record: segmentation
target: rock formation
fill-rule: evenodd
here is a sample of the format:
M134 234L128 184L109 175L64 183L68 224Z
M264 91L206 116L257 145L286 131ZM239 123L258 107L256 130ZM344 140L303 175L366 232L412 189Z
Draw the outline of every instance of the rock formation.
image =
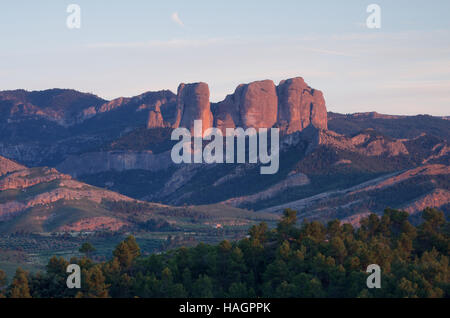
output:
M233 95L228 95L224 101L218 104L215 115L215 125L225 133L226 128L242 127L243 128L268 128L273 127L277 120L278 105L278 100L276 92L276 88L273 81L267 80L239 85Z
M209 101L210 94L208 84L204 83L196 83L192 84L180 84L178 88L176 118L173 128L182 127L188 128L193 135L194 131L194 120L202 120L203 127L202 133L213 125L213 118L210 107L210 99Z
M242 127L245 128L251 127L256 128L269 128L276 126L280 128L282 132L289 134L302 130L311 125L320 129L327 129L327 112L322 92L311 88L306 84L301 77L282 81L277 88L272 81L268 80L255 82L248 84L238 86L234 94L227 96L225 100L217 104L214 115L214 126L220 128L224 133L226 128Z
M240 96L238 97L241 102L239 106L239 110L241 121L243 128L253 127L254 128L267 128L271 127L276 123L277 117L277 98L275 85L271 80L255 82L242 86L239 90Z
M157 105L155 105L149 112L149 116L147 124L147 128L156 128L165 127L166 125L164 121L163 117L161 113L160 107Z
M0 156L0 176L16 171L25 169L25 167L13 161L6 158Z
M327 129L327 112L322 92L311 88L304 81L300 76L289 80L281 81L277 88L279 103L278 123L281 129L288 134L298 131L300 131L311 125L317 128L323 129Z

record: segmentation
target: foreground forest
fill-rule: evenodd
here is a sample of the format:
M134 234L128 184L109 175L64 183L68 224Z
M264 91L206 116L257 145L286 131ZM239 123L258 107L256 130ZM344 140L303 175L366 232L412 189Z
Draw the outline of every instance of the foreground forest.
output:
M408 213L387 208L382 217L373 214L362 220L360 228L354 228L349 224L342 224L336 220L324 225L318 222L305 222L298 227L296 212L287 208L276 229L270 230L264 222L252 227L247 238L236 242L224 241L216 246L201 244L192 248L181 248L164 253L143 257L134 237L130 236L117 246L110 261L99 263L94 262L89 258L95 248L85 243L81 250L87 255L81 259L75 258L68 261L54 256L49 262L45 272L30 274L19 268L9 285L4 274L0 269L0 297L24 298L95 297L347 297L450 297L450 269L449 265L450 227L442 212L427 208L422 213L422 222L414 227L408 220ZM69 264L79 264L82 270L81 289L68 289L66 285L67 274L66 269ZM366 283L368 275L365 270L369 264L378 264L381 268L381 289L368 289Z

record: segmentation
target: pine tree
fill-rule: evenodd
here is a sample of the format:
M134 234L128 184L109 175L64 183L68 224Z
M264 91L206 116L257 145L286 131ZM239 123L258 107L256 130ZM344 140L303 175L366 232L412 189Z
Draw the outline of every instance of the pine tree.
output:
M16 273L13 279L12 283L10 287L9 296L12 298L31 298L27 275L28 277L28 273L19 267L16 271Z
M84 291L84 296L90 298L108 298L108 286L105 282L105 278L101 270L100 265L96 265L88 270L83 269L82 276L84 281L82 287Z
M113 254L118 260L123 270L124 269L129 269L135 258L140 255L140 249L134 237L135 236L128 236L125 240L118 244L118 245L114 251Z
M95 252L96 250L92 244L88 242L84 242L86 243L83 243L79 250L79 252L83 253L88 258L89 258L91 253Z

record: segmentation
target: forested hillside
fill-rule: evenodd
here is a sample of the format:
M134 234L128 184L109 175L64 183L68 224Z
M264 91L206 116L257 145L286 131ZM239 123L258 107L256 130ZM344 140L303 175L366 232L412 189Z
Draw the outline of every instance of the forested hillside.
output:
M410 223L406 212L387 209L382 217L373 214L361 221L361 226L356 229L349 224L342 224L336 220L324 225L318 222L304 222L298 227L296 211L286 209L276 229L269 230L267 225L262 223L251 228L247 238L236 242L224 241L216 246L201 244L192 248L183 248L146 257L140 256L140 248L132 235L117 246L110 261L95 264L89 257L94 250L89 244L84 244L81 250L87 256L81 259L71 259L70 263L79 264L82 269L82 288L78 290L66 288L66 268L69 262L61 258L53 257L47 265L46 272L31 274L19 269L11 282L7 284L4 273L0 272L0 293L5 297L191 297L450 297L449 242L450 227L442 212L427 208L422 213L422 222L416 227ZM381 289L368 289L366 285L367 274L366 269L369 264L378 264L381 268Z

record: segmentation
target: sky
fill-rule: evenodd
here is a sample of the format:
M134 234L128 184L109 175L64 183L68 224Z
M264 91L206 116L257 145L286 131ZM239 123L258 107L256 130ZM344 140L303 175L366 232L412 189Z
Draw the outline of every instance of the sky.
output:
M228 94L233 93L237 85L270 78L277 84L283 79L300 76L312 87L323 91L329 111L348 113L374 111L389 114L425 114L450 116L450 1L380 0L318 0L314 1L290 0L193 0L189 1L117 0L18 0L12 1L0 0L0 90L18 89L37 90L52 88L70 88L93 93L107 99L137 95L147 91L169 89L175 92L179 83L208 82L212 101L220 101ZM77 4L81 9L81 29L68 29L66 22L68 17L67 8L69 4ZM369 4L378 4L381 10L381 28L367 28L366 20L370 14L366 10Z

